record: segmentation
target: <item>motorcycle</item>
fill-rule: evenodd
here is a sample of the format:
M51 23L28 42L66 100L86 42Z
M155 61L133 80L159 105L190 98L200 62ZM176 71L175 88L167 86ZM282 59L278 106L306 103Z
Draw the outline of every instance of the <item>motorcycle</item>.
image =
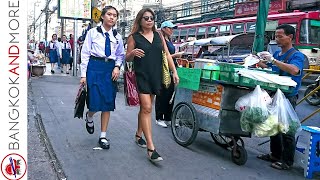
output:
M306 100L310 105L314 105L315 106L320 105L320 90L318 90L313 93L313 94L306 98ZM320 83L320 76L318 76L318 77L315 81L315 83L308 85L306 90L305 91L304 96L308 95L309 93L318 87L319 87Z

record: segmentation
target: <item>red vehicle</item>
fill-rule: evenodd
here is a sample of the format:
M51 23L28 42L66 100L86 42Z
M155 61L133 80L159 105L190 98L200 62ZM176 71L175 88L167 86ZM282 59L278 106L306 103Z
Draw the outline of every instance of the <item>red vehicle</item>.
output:
M268 19L266 27L266 34L272 41L274 38L274 33L277 26L283 24L290 24L296 28L295 47L308 56L311 69L320 69L320 11L316 11L304 12L294 11L296 12L275 14L268 15ZM174 32L172 38L173 42L178 45L184 42L188 41L192 39L199 39L219 36L228 35L251 32L255 32L255 25L256 17L246 17L244 18L238 18L234 19L224 20L215 19L210 22L184 25L178 25L178 28Z

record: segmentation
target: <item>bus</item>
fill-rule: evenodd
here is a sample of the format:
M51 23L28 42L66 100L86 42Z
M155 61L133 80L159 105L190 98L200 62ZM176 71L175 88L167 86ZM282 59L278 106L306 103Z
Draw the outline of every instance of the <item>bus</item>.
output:
M268 20L266 26L266 34L270 40L275 40L275 30L278 25L285 24L289 24L296 28L296 36L294 40L294 46L308 57L310 66L310 69L315 69L320 70L320 11L311 11L307 12L293 11L295 12L286 13L272 14L268 15ZM179 46L179 44L186 42L190 40L206 38L244 33L255 32L255 25L256 17L246 17L244 18L239 18L224 20L218 19L214 19L209 22L192 24L182 25L178 25L177 24L178 28L174 30L172 37L172 41L175 45Z

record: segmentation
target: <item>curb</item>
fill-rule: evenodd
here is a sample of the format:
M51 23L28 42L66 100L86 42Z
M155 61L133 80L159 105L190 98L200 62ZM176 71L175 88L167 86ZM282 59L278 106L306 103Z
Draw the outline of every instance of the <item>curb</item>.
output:
M33 95L32 88L29 81L28 86L29 91L28 94L28 98L30 99L32 108L33 110L33 115L36 122L36 127L39 133L39 137L45 148L45 149L49 156L50 163L55 171L58 178L58 179L65 180L67 179L65 174L62 168L62 166L55 153L52 146L50 141L48 137L43 123L41 115L38 111L36 103L34 99L33 100Z

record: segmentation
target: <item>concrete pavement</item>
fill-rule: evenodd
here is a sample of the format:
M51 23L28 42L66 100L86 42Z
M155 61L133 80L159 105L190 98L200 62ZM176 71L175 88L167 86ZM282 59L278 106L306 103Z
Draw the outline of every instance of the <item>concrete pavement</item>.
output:
M83 120L73 118L73 114L74 100L79 83L79 77L68 76L57 73L56 74L39 78L33 77L30 83L34 104L46 131L47 137L58 160L61 168L60 177L65 177L72 180L117 179L204 179L237 180L240 178L244 180L253 180L257 179L262 180L280 179L287 180L298 180L303 179L303 169L296 167L290 171L281 171L275 170L269 167L269 163L258 160L255 155L268 152L268 144L258 147L257 144L267 139L265 138L244 138L247 152L248 152L248 160L246 164L242 166L237 166L231 162L230 152L225 150L214 144L209 134L204 132L199 132L197 138L193 144L186 148L180 146L174 141L170 128L161 128L155 125L153 115L153 134L156 147L158 151L163 157L164 161L159 164L155 165L151 163L147 160L146 149L139 148L134 142L134 136L137 124L137 116L138 108L128 107L124 105L124 97L122 92L117 93L116 111L112 113L108 129L107 136L110 140L111 146L110 150L93 150L92 148L96 146L100 132L99 114L94 115L95 129L95 134L89 135L85 129L85 124ZM308 111L312 111L312 108L307 107Z

